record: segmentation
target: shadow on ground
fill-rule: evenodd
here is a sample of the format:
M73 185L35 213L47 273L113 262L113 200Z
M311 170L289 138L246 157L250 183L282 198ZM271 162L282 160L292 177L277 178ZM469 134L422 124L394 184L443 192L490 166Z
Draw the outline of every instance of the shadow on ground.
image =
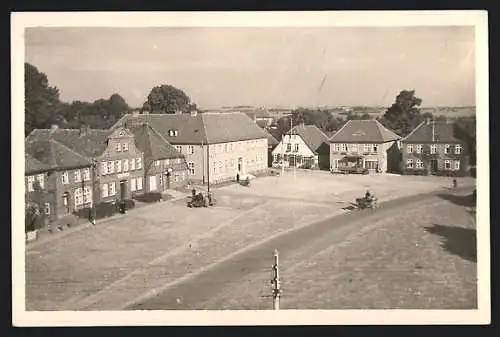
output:
M443 199L453 203L459 206L469 207L473 207L475 206L475 202L473 194L465 195L444 194L438 194L437 196Z
M467 228L435 224L432 226L425 227L426 231L432 234L438 235L442 237L442 248L452 254L458 255L462 258L472 262L477 262L476 235L476 230Z

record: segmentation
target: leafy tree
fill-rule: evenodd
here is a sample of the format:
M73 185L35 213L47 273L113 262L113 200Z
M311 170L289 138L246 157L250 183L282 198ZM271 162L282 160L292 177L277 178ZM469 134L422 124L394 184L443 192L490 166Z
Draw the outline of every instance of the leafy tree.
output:
M56 114L60 105L59 96L59 90L55 87L50 86L46 75L38 70L36 67L28 63L24 63L25 75L25 133L27 134L35 128L48 128L56 119Z
M197 107L192 104L190 99L185 92L171 85L161 85L153 88L147 98L147 101L143 105L143 110L148 110L152 113L164 113L171 114L180 111L183 113L188 113L191 109Z
M391 129L399 135L403 137L409 134L424 118L421 114L419 108L423 100L415 96L415 90L402 90L397 96L392 106L388 108L383 116L379 120L382 124Z

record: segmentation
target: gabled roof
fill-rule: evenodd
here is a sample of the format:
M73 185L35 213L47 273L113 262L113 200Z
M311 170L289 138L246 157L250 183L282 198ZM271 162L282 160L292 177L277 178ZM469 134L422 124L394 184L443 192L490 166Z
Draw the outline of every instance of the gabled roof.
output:
M104 152L107 147L107 140L111 132L110 130L92 129L87 129L85 133L81 135L79 129L35 129L28 136L27 141L52 139L62 144L76 152L86 157L90 158L99 156Z
M32 174L50 171L50 166L43 163L38 160L32 156L28 153L25 153L25 174Z
M146 123L130 127L130 129L134 136L136 146L144 153L145 158L148 158L156 160L175 158L181 158L184 156L176 150L169 142L150 126Z
M400 141L407 142L424 143L428 142L443 143L451 143L462 142L456 135L456 125L453 123L449 123L445 121L437 121L426 123L428 122L424 121L417 126L411 133Z
M90 160L72 150L59 142L50 139L48 140L43 140L25 141L25 152L44 165L49 170L58 170L92 166Z
M279 142L271 133L266 130L263 131L267 134L268 142L268 146L272 146L273 147L279 144Z
M401 138L397 134L383 126L381 123L376 120L348 120L330 139L331 142L360 143L382 143L397 140Z
M317 127L314 125L298 125L293 127L291 133L300 136L308 147L314 152L316 153L322 144L329 141L328 137Z
M245 113L231 112L229 113L200 113L194 116L190 114L142 114L136 115L128 114L118 121L112 128L114 128L125 125L130 128L134 125L146 123L150 125L157 131L171 144L210 144L266 138L268 137ZM171 135L168 131L177 131L177 135Z

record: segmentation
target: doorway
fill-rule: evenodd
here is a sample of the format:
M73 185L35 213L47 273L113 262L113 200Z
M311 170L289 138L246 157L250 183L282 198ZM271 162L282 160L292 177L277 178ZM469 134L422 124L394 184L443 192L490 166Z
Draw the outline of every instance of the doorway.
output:
M435 174L437 172L438 168L438 161L436 159L432 159L431 161L430 159L430 170L432 174Z
M170 172L167 172L166 175L166 189L170 189L171 180L171 176Z
M238 172L243 173L242 170L243 172L243 159L244 158L240 157L238 159Z
M126 186L127 180L121 180L120 183L120 200L125 200L126 196Z

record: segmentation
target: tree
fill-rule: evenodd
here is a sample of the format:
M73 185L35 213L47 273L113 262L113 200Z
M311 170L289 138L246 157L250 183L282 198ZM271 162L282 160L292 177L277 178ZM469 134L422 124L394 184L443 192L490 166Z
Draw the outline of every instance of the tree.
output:
M143 110L148 110L152 113L175 113L179 111L183 113L189 113L191 109L195 107L191 102L190 98L181 90L170 85L161 85L153 88L147 98L147 101L143 105Z
M59 95L59 90L55 87L50 86L46 75L38 70L36 67L26 62L24 66L25 72L25 134L27 134L35 128L49 128L56 120L56 113L60 104Z
M379 120L382 124L395 132L399 135L403 137L409 134L419 123L423 121L424 117L421 115L419 107L423 100L415 96L415 90L402 90L397 96L394 103L388 108L383 116Z

